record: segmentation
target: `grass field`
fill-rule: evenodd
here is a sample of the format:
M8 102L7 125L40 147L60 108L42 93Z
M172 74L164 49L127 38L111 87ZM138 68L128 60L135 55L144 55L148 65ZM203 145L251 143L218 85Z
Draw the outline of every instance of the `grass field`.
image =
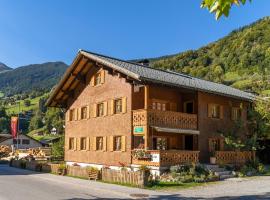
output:
M60 136L58 135L46 134L42 136L36 135L37 132L44 132L45 127L35 130L32 131L27 134L29 136L39 141L44 140L48 140L52 139L57 138Z
M0 91L0 98L3 98L4 97L4 93Z
M27 99L31 101L30 106L28 106L28 107L24 105L24 100L20 100L16 105L6 106L6 112L9 114L18 114L19 110L19 102L20 104L20 110L21 112L24 111L34 110L38 108L39 104L39 99L46 95L42 95L44 96L40 96L33 99L29 99L29 98Z

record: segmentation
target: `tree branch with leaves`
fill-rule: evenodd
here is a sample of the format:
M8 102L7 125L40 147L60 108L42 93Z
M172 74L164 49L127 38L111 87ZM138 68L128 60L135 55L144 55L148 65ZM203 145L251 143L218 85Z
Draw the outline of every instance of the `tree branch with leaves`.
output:
M201 4L201 8L205 8L209 10L211 14L212 13L215 13L215 18L218 19L223 15L227 17L229 16L229 13L233 5L237 5L238 6L243 5L245 4L247 0L203 0ZM249 0L250 2L252 1L250 0Z

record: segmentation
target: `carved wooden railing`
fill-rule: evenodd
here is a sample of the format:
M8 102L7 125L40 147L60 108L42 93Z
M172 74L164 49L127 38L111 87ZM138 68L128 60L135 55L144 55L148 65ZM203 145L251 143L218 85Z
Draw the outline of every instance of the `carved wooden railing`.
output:
M197 130L197 115L195 114L190 114L178 112L168 111L148 110L143 109L141 110L137 110L133 111L133 126L145 126L143 125L160 126L162 127L173 128L190 129Z
M217 164L243 164L247 162L248 161L253 159L255 155L254 154L252 151L216 151L215 154Z
M166 167L181 164L187 164L198 163L199 159L199 151L195 151L175 150L148 150L147 153L151 154L150 158L140 159L135 159L133 156L132 160L132 164L140 165L153 166L162 167Z

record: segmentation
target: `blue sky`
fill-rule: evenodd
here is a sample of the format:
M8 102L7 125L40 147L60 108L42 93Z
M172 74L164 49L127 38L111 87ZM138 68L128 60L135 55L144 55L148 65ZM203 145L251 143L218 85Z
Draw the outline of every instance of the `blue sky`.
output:
M30 0L0 0L0 61L12 67L16 67L29 64L51 61L64 61L69 65L79 49L84 49L124 59L130 59L148 57L156 57L181 52L190 49L195 49L218 39L226 35L235 29L248 24L270 14L270 0L254 0L246 5L232 10L229 18L223 18L217 22L213 15L209 14L207 10L199 8L201 0L112 0L49 0L44 1Z

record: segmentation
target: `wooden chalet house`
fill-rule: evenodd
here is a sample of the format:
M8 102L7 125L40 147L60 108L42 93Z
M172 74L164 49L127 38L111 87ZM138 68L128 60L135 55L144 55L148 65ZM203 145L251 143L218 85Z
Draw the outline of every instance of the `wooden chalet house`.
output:
M215 151L224 151L224 140L216 134L220 132L225 132L231 129L237 119L241 119L244 125L243 134L247 131L245 127L247 118L247 110L254 98L254 95L220 84L214 83L171 71L153 69L151 67L81 50L64 75L61 81L53 91L47 103L48 106L66 108L65 143L65 161L69 164L77 163L83 166L90 165L101 167L106 166L115 167L126 166L137 167L141 165L151 166L153 170L159 170L172 165L195 162L209 162L209 151L213 150L213 143Z

